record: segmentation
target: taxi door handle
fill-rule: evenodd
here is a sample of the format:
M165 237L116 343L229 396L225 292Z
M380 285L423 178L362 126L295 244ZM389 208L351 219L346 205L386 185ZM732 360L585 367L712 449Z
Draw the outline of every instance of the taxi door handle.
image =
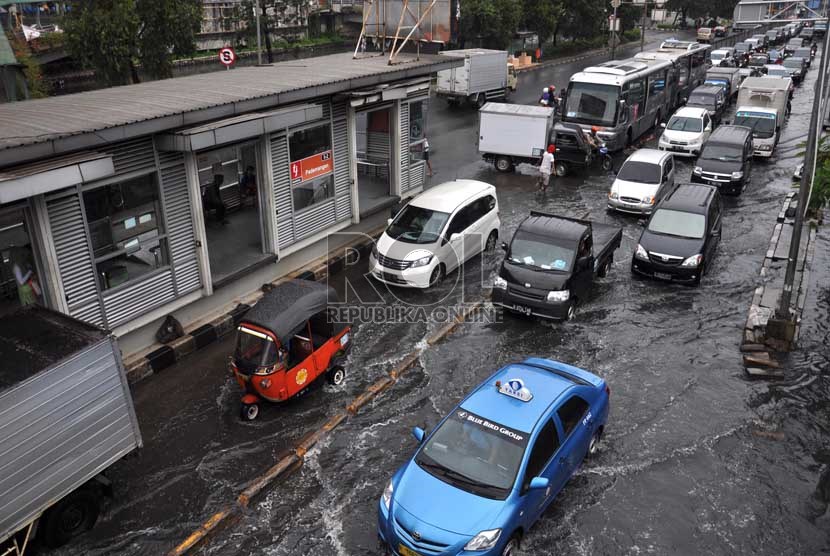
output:
M558 462L560 466L564 466L567 464L567 460L565 456L559 458Z

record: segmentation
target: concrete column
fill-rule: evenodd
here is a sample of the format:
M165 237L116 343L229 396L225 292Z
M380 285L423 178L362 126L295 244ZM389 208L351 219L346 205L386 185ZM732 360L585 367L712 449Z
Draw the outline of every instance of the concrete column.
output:
M354 107L350 105L347 111L347 128L350 171L350 184L352 215L352 223L356 224L360 222L360 214L358 184L357 145L356 136L356 111Z

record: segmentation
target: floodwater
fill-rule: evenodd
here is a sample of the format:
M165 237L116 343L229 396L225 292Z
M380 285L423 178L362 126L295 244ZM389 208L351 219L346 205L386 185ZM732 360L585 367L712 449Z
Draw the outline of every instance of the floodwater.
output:
M429 125L436 183L456 176L485 180L498 186L503 239L508 239L531 208L622 225L623 241L609 276L596 282L592 298L581 305L573 322L550 323L498 314L502 321L466 323L440 343L428 347L424 340L440 323L355 322L347 383L339 387L323 386L283 406L264 407L258 422L240 423L237 388L224 367L232 342L225 340L134 388L146 446L140 455L115 465L111 473L117 495L93 531L55 554L159 554L171 548L238 493L249 480L275 462L286 448L338 411L412 349L421 349L420 360L399 382L311 450L303 467L253 503L239 522L221 532L201 552L213 555L382 555L376 534L377 500L390 477L415 451L412 426L434 426L466 393L503 364L533 355L558 359L601 375L610 385L612 407L600 455L583 466L524 540L521 553L598 555L683 554L830 554L830 380L828 352L830 302L828 232L820 232L799 350L786 361L787 379L775 382L751 381L744 374L739 349L741 331L777 213L787 191L811 112L813 69L798 92L777 153L770 162L755 162L752 183L739 198L727 198L722 242L713 267L698 288L633 279L628 266L641 229L636 218L606 214L605 201L612 177L599 170L558 179L544 199L533 194L534 169L520 166L516 174L498 174L475 155L476 114L432 102ZM453 274L435 292L385 291L378 296L362 276L366 263L354 265L332 282L352 303L419 304L436 302L447 305L479 299L497 268L501 251L471 261L458 285ZM523 75L517 102L533 102L539 82L565 86L569 75L593 59ZM690 175L692 164L678 161L679 178Z

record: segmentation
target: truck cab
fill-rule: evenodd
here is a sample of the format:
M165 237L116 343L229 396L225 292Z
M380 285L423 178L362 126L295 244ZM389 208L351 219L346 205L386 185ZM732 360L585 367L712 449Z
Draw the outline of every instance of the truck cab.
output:
M584 220L571 218L531 210L530 215L521 222L509 245L501 244L506 254L494 283L492 298L493 304L519 314L559 320L568 320L574 317L577 304L588 300L595 277L605 277L613 261L613 253L621 244L622 228Z

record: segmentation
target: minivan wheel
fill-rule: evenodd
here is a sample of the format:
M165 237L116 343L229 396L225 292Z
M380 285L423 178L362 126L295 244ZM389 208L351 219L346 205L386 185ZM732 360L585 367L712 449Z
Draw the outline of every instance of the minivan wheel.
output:
M574 319L576 306L577 303L575 298L573 298L570 303L568 307L566 320L570 321Z
M440 264L435 267L430 276L429 286L433 287L441 283L445 276L445 272L443 264Z
M492 231L488 237L485 246L485 251L489 253L494 251L496 246L497 240L497 235L496 231Z

